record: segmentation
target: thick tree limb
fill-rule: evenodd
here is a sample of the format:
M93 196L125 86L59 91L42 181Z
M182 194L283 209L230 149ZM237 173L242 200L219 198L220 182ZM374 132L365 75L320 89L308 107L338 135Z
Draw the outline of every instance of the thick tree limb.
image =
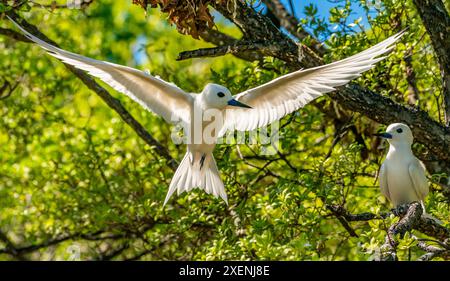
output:
M381 259L384 261L394 261L398 260L396 252L396 248L398 244L395 236L399 234L399 235L403 236L406 232L412 230L415 225L420 221L421 216L423 212L422 208L418 202L410 204L406 214L401 218L399 222L389 227L385 242L381 249Z
M431 39L433 47L438 59L440 65L443 87L446 125L450 127L450 17L443 2L440 0L413 0L414 3L418 11L424 25Z
M234 43L212 48L204 48L191 51L185 51L180 53L177 60L182 60L201 57L213 57L222 56L228 54L232 54L236 55L252 51L257 51L267 56L272 56L282 50L283 46L279 44L271 45L267 44L263 42L250 42L242 40L243 41L237 41Z
M149 145L154 148L157 153L168 161L170 167L174 170L176 170L177 164L176 160L171 157L166 147L165 147L154 138L122 105L119 100L110 95L108 91L97 83L93 78L84 72L69 65L65 64L66 67L85 84L88 88L92 90L106 102L106 104L119 114L119 115L138 135L142 139ZM9 16L20 24L32 34L41 39L55 46L59 46L55 42L51 40L43 34L34 26L28 23L14 12L9 10L7 13Z
M283 51L275 54L273 56L287 62L293 70L303 67L312 67L322 63L322 59L315 54L310 48L302 44L298 45L281 32L279 30L268 18L257 12L246 4L245 1L218 1L211 3L214 8L240 28L243 33L246 40L264 41L269 45L274 45L279 44L284 45Z
M443 241L450 239L450 230L446 228L437 222L437 221L427 217L421 217L420 221L421 222L413 226L415 227L413 228L431 237L433 237Z
M201 38L205 41L213 44L219 46L230 45L234 44L240 40L235 38L221 32L215 29L207 29L199 34ZM240 52L233 55L244 60L251 61L262 61L265 56L256 51L251 51L247 52L243 51L245 52Z
M410 49L408 53L404 56L404 60L406 65L406 79L408 83L408 103L412 106L414 106L419 103L420 99L420 94L416 81L416 76L412 63L412 49Z

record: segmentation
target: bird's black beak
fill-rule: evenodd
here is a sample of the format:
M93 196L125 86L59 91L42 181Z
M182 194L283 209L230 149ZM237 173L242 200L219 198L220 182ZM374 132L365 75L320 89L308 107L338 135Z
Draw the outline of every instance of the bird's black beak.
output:
M378 133L373 135L376 136L387 139L392 139L393 136L390 134L386 132L382 132L384 133Z
M246 108L252 108L252 107L243 103L238 101L239 100L234 99L230 99L232 100L229 100L227 104L231 106L241 107Z

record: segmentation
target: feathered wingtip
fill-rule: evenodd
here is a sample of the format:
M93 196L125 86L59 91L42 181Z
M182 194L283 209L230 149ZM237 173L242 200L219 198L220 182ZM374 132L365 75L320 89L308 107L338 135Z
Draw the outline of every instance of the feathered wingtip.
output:
M9 16L7 15L5 15L14 25L22 31L24 32L24 34L28 39L32 40L34 39L30 37L28 32L19 24Z
M39 38L32 34L23 27L17 22L9 16L7 14L6 16L17 28L21 30L24 36L31 41L39 45L47 51L48 53L52 54L56 53L50 49L52 48L59 49L59 48L50 43L45 41Z
M405 28L396 34L394 35L396 39L397 40L401 38L404 34L408 32L409 28L410 27L407 27Z

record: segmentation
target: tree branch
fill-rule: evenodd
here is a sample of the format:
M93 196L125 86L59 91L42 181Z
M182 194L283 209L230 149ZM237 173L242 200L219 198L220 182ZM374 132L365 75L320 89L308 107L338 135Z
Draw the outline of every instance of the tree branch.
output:
M416 76L412 63L412 47L404 57L404 59L406 67L406 79L408 83L408 103L412 106L418 105L420 101L420 97L419 95L420 93L416 83Z
M414 3L418 11L424 25L431 39L432 44L440 65L441 73L443 84L444 101L445 111L445 121L447 126L450 126L450 17L443 2L440 0L413 0Z
M120 116L138 135L142 139L156 151L161 156L166 159L173 171L176 170L177 164L176 160L171 157L166 147L165 147L154 138L122 105L119 100L110 95L108 91L97 83L93 78L84 72L65 63L65 66L83 82L87 87L95 92L106 104L120 115ZM33 25L30 24L23 19L14 12L9 10L6 14L16 21L33 35L53 45L58 47L58 45L43 34Z
M0 240L5 243L5 247L2 249L0 249L0 254L8 254L12 255L16 257L21 257L26 254L36 251L43 248L47 248L51 246L56 245L69 240L81 239L91 241L96 241L112 239L118 239L123 238L127 235L123 234L108 234L107 231L97 231L93 233L85 234L81 233L69 234L62 235L58 237L48 240L38 244L23 246L16 245L7 238L6 234L0 231ZM108 235L103 235L106 233Z
M420 219L420 223L414 225L414 229L415 229L431 237L433 237L440 240L441 241L445 241L449 239L450 239L450 230L446 228L437 222L437 221L427 217L423 216Z
M108 229L99 230L89 233L84 233L80 232L76 233L67 233L55 238L53 238L37 244L27 245L17 245L10 240L5 233L0 230L0 239L5 245L4 249L0 249L0 254L8 254L20 259L25 259L23 255L45 248L62 243L66 241L73 240L99 241L112 240L117 240L127 238L133 238L140 237L145 233L157 225L169 223L164 217L156 220L152 217L150 217L143 221L143 225L141 225L134 230L135 226L127 225L123 227L122 232L117 233L113 233ZM102 256L105 258L111 258L115 255L121 253L113 251L115 252Z
M330 210L337 216L343 217L346 220L350 222L355 221L367 221L375 219L383 219L389 216L391 214L389 213L383 213L379 215L373 213L367 212L362 213L358 214L352 214L342 206L338 205L327 205L327 208Z
M331 211L336 218L338 219L341 224L352 237L358 237L358 236L355 231L350 225L348 222L347 217L343 216L339 211L341 210L338 208L334 208L337 206L333 205L326 205L327 209Z
M270 45L263 42L254 42L242 40L243 41L237 41L233 43L217 47L211 48L204 48L191 51L187 51L181 52L177 58L178 61L188 59L202 57L213 57L222 56L228 54L239 54L252 51L257 51L267 56L272 56L277 53L280 52L283 47L281 44Z
M53 0L51 4L43 4L28 0L32 3L37 7L51 10L52 11L56 9L71 9L75 8L80 9L84 9L91 5L94 1L95 0L82 0L78 3L76 5L75 1L70 2L68 1L64 4L58 4L54 1Z
M312 49L320 55L324 55L327 51L323 44L320 42L310 34L304 30L299 28L300 25L298 20L292 15L288 12L282 3L278 0L263 0L264 3L271 12L276 16L277 16L280 21L281 26L283 26L288 32L302 41L306 39L310 40L310 44L306 44L312 47Z
M9 29L1 28L0 26L0 34L3 35L7 36L18 41L20 41L30 43L31 41L26 37L22 34L13 30Z
M214 8L223 15L230 20L240 28L244 35L245 40L262 41L267 43L267 45L273 45L280 44L284 46L283 50L272 55L272 56L287 62L292 69L298 69L302 67L313 67L322 64L322 59L316 55L314 51L302 44L298 45L281 32L279 30L268 18L257 12L251 7L247 5L245 1L217 1L210 3Z
M390 226L387 233L386 237L385 242L381 248L381 259L384 261L394 261L398 260L396 252L396 248L398 244L395 237L398 233L402 236L408 231L412 230L415 225L419 222L423 212L421 205L417 202L413 202L409 207L406 214L401 218L399 222Z
M450 246L446 244L439 241L435 241L428 239L421 239L414 236L412 236L417 242L417 247L422 250L426 252L427 253L418 258L419 261L429 261L436 257L442 257L446 260L450 259ZM440 245L442 247L438 247L431 245L427 244L426 241L428 241L436 243Z
M448 260L450 256L450 251L441 249L440 251L428 252L420 257L419 257L418 261L429 261L435 258L436 257L442 257L446 260ZM420 249L424 250L426 249L422 249L422 248ZM420 248L420 246L418 247Z
M231 45L239 41L239 40L215 29L208 29L203 31L199 34L201 38L205 41L213 44L218 46ZM251 51L247 52L243 51L245 52L240 52L233 55L244 60L251 61L262 61L265 56L256 51Z
M395 249L397 244L395 240L395 235L399 234L403 235L407 231L416 230L426 235L439 240L442 245L446 245L446 241L450 241L450 230L437 222L436 220L426 216L422 216L422 208L419 203L415 202L407 205L402 205L388 213L374 214L375 213L366 212L358 214L352 214L341 205L327 205L327 209L331 211L333 215L337 217L342 224L342 220L347 224L354 221L367 221L375 219L384 219L393 214L401 217L400 221L389 228L385 243L383 244L382 249L385 251L384 260L396 260L396 253ZM445 257L450 256L447 251L450 250L445 248L438 255ZM426 258L433 258L427 256Z

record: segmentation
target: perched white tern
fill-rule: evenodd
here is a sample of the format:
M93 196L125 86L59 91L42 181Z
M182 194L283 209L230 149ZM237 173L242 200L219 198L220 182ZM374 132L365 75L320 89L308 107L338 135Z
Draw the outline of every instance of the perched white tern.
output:
M379 175L380 188L383 195L396 207L403 204L407 204L415 201L421 202L424 213L425 211L423 201L428 193L429 189L428 182L426 176L426 169L423 163L414 156L411 147L413 143L413 133L407 125L400 123L395 123L388 126L386 132L375 135L386 139L389 143L389 150L385 160L381 167Z
M227 202L227 196L213 156L216 139L228 130L248 131L263 127L301 108L317 97L330 92L356 78L373 67L375 63L383 59L382 55L391 50L394 43L402 36L401 32L364 51L345 59L325 65L298 71L282 76L271 81L233 96L226 87L215 84L207 84L200 94L187 93L175 85L142 71L128 67L86 57L60 49L34 36L10 19L31 40L47 51L51 55L102 80L116 90L130 97L146 109L152 111L171 123L178 122L182 124L188 137L187 151L172 179L164 204L165 205L176 189L179 194L197 187ZM223 120L206 140L204 132L206 126L212 122L211 116L207 117L209 111L213 111L216 119Z

